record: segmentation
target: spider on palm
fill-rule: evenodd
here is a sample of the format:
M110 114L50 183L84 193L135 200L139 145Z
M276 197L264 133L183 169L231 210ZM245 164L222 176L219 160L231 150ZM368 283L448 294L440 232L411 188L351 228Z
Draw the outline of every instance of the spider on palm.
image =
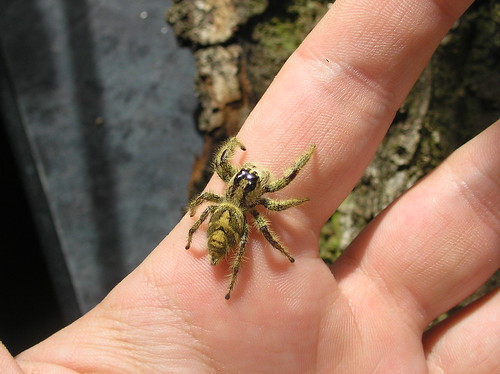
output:
M274 192L283 189L293 180L309 160L315 148L314 144L285 172L284 176L274 181L270 181L270 173L266 170L260 169L252 163L246 163L238 169L229 163L237 147L244 151L247 149L243 146L238 139L233 137L226 141L218 151L214 160L214 168L218 175L227 185L224 197L210 192L204 192L191 201L188 207L191 218L195 214L197 207L206 201L216 203L207 207L190 229L188 235L188 241L185 248L189 250L193 235L210 214L212 215L208 227L208 252L210 264L215 265L232 251L234 247L238 244L237 252L231 262L231 279L224 299L229 299L242 261L246 243L248 239L249 227L246 217L247 213L252 216L256 227L270 244L284 255L293 263L294 259L288 251L270 229L267 221L255 208L260 205L272 211L281 211L298 205L308 200L307 198L298 198L283 200L277 200L261 197L266 193Z

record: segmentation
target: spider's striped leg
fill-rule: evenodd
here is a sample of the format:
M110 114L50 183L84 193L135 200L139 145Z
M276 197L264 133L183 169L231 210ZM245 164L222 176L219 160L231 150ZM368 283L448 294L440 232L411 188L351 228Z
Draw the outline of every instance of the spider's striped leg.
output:
M261 204L268 209L274 211L281 211L301 204L309 200L308 198L301 198L282 200L277 200L265 198L264 198L259 201L259 204Z
M270 230L268 222L265 219L257 210L252 210L251 212L254 218L256 226L266 239L274 248L278 249L281 253L287 257L289 261L293 263L295 260L288 251L281 243L274 233Z
M191 217L194 216L196 210L199 205L206 201L217 203L221 202L223 198L220 196L210 192L204 192L199 195L190 202L188 206L188 209Z
M265 188L265 192L274 192L280 190L285 187L296 177L300 170L304 167L311 157L313 152L315 148L315 145L312 145L307 152L300 156L296 161L294 165L287 170L284 174L284 176L268 184Z
M194 233L206 219L210 213L211 214L217 207L217 205L211 205L206 208L198 219L189 230L188 235L188 241L185 247L185 249L189 249L192 239L192 237Z
M229 162L229 160L233 155L237 146L245 152L246 148L236 137L230 138L221 146L216 155L213 162L213 166L215 170L222 180L228 183L232 176L237 173L238 170L232 166Z
M247 221L244 224L244 230L240 240L238 250L235 257L232 262L231 266L232 270L230 284L229 284L225 298L227 301L230 297L230 294L234 286L239 269L242 261L244 252L248 237L248 232L249 230Z

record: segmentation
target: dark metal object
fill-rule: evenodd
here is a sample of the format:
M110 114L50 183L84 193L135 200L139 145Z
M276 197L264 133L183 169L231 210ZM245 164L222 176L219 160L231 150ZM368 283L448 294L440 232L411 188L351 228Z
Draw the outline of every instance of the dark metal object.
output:
M0 6L0 34L6 65L1 67L2 87L1 108L6 114L8 132L21 168L32 207L59 298L68 320L94 306L112 287L138 264L176 223L187 200L186 189L195 152L202 146L196 131L193 116L197 103L193 91L194 62L190 51L179 48L162 17L170 2L161 0L146 0L139 2L75 0L4 0Z

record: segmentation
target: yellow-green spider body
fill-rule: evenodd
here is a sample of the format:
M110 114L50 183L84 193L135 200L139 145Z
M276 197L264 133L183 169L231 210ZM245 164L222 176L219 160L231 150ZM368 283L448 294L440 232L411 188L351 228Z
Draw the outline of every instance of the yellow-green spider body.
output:
M293 166L288 169L283 177L271 182L268 170L260 169L252 163L246 163L238 169L229 163L236 148L247 150L236 138L230 138L219 150L214 160L214 170L227 185L224 197L210 192L201 193L188 206L190 215L194 216L197 207L205 201L215 203L207 207L189 231L187 244L185 248L189 249L193 234L206 219L211 215L208 227L208 250L210 264L215 265L238 245L237 252L231 262L231 278L225 298L229 299L242 261L246 243L248 238L249 227L246 216L251 215L257 228L273 247L277 249L287 257L291 263L294 259L271 230L266 219L255 208L260 205L272 211L281 211L300 204L308 200L307 198L280 200L275 200L263 197L265 193L274 192L280 190L289 184L309 160L316 146L311 146L307 152L297 159Z

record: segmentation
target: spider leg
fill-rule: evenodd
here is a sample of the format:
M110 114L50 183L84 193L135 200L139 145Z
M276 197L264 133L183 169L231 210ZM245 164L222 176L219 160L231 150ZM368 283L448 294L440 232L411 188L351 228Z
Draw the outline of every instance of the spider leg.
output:
M210 192L204 192L198 196L190 202L188 207L189 209L190 216L193 217L198 206L202 204L205 201L219 203L224 199L220 196Z
M259 204L261 204L268 209L274 211L281 211L301 204L309 200L308 198L302 198L282 200L277 200L265 198L264 198L259 201Z
M294 165L287 170L284 174L284 176L268 184L265 188L265 192L274 192L280 190L285 187L296 177L299 172L305 165L309 160L315 148L315 145L312 145L307 152L300 156L296 161Z
M232 270L230 284L229 284L225 298L227 301L230 297L230 294L234 286L239 269L243 259L243 256L248 237L248 233L249 229L248 227L248 223L245 222L244 226L244 230L240 240L238 250L235 257L232 262L231 266Z
M281 253L287 257L289 261L293 263L295 260L288 251L281 243L274 233L270 229L266 220L258 211L254 209L251 212L254 218L256 226L266 239L274 248L278 249Z
M206 219L210 213L214 213L213 212L217 207L217 205L211 205L206 208L198 219L189 230L188 235L188 241L185 247L185 249L189 249L192 239L192 237L194 233Z
M235 151L236 147L238 147L244 151L247 149L245 147L237 138L233 137L227 140L220 148L217 153L214 159L213 165L215 170L222 180L228 183L232 176L237 173L238 170L231 165L228 160L232 157Z

